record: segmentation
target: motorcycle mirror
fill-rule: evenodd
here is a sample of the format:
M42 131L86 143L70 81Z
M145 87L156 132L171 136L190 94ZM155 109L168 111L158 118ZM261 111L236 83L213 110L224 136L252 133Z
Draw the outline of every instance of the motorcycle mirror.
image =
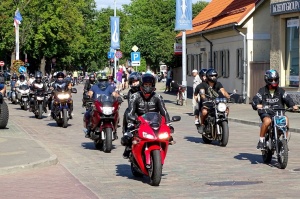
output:
M177 122L175 121L180 121L181 119L181 117L179 116L173 116L172 119L172 121Z
M77 93L77 89L76 88L72 88L71 91L73 93Z

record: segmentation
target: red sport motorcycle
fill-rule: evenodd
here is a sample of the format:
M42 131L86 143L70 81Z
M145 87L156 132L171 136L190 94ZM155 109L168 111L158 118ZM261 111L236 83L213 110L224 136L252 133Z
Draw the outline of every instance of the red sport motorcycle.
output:
M150 184L153 186L159 186L161 180L162 172L162 168L167 154L169 143L169 139L171 135L171 130L169 126L167 126L165 118L158 113L154 112L150 112L138 117L138 122L137 129L131 131L133 134L131 152L129 156L129 160L131 163L131 170L133 175L137 177L141 177L144 175L149 176L150 180ZM179 116L173 116L171 121L180 121L181 117Z
M90 125L91 132L90 133L90 137L94 142L96 148L103 151L107 153L111 152L112 148L112 141L117 139L117 127L119 120L119 115L120 101L116 98L112 96L101 95L93 102L91 114L87 112L84 116L84 127L86 128ZM91 116L91 121L90 119Z

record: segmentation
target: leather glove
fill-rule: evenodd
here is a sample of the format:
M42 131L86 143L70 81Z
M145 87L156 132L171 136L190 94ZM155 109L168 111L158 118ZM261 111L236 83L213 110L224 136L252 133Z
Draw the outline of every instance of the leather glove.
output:
M128 131L131 131L135 129L135 125L131 123L128 123L127 127Z

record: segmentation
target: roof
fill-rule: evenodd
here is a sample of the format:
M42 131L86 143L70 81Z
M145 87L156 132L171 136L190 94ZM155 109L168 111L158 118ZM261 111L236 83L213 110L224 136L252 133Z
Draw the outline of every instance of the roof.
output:
M219 27L237 24L239 24L244 21L246 17L254 11L256 6L265 0L212 0L192 21L193 26L193 30L187 30L186 33L187 36L190 36L196 33L200 33L200 32L214 29ZM182 35L181 33L176 36L178 37Z

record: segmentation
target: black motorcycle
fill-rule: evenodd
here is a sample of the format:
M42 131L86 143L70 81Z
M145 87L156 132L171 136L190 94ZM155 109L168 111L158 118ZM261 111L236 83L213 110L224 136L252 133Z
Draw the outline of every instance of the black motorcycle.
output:
M2 129L6 128L8 122L9 116L9 110L7 105L5 101L4 100L3 96L0 92L0 129Z
M292 110L290 108L286 109L285 108L271 107L265 106L263 109L269 112L273 112L274 113L274 117L272 117L272 123L268 129L268 130L265 136L265 147L263 151L262 149L262 154L263 162L266 163L270 163L272 159L272 155L276 152L276 155L280 169L285 169L287 165L288 161L288 152L287 127L287 118L284 113L288 110Z
M47 95L44 91L40 91L38 90L33 94L32 99L33 97L33 104L31 105L32 111L37 119L42 119L42 114L47 112L46 105L47 100Z
M53 93L53 104L52 111L53 115L52 115L56 122L58 126L65 128L67 128L68 124L68 120L70 119L71 115L71 110L69 105L72 103L71 93L77 93L77 89L76 88L72 88L71 92L69 91L67 87L67 83L63 83L63 84L57 86Z
M204 123L204 131L202 135L203 142L209 144L214 140L215 140L219 141L220 146L221 146L225 147L228 143L229 137L229 133L228 120L226 112L228 105L227 107L227 102L228 102L226 98L211 98L208 96L209 100L205 102L203 102L203 106L206 106L211 107L208 111L208 115Z

